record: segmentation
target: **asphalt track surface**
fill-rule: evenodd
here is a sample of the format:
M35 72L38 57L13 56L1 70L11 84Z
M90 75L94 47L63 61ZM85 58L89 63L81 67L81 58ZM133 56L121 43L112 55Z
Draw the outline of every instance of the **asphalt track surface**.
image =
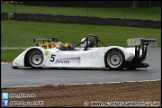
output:
M45 85L70 84L79 84L90 83L119 82L135 81L148 80L153 80L160 79L161 81L161 48L149 48L148 51L149 56L145 62L149 63L151 65L147 68L139 68L135 70L128 70L114 71L106 69L76 69L78 70L72 69L34 69L34 70L29 68L21 69L12 69L11 64L1 64L1 88L15 87L20 86L41 86Z

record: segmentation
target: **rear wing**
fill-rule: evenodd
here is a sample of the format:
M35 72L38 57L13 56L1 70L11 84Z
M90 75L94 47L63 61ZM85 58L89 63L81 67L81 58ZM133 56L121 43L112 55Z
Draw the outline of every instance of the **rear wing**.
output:
M43 43L47 41L50 42L57 42L59 40L56 38L35 38L34 37L33 42L39 41L43 41Z
M128 46L133 46L144 45L148 45L148 47L158 46L157 45L157 39L147 38L130 38L132 39L127 39L127 42Z

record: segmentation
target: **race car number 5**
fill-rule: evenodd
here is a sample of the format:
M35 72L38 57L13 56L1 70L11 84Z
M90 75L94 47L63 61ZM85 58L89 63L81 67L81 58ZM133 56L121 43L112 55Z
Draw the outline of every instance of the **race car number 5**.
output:
M50 61L53 62L54 62L55 58L56 55L51 54L51 58Z

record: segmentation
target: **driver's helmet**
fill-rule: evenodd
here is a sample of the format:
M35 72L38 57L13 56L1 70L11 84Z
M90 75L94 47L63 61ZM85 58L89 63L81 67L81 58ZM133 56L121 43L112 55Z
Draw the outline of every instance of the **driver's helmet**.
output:
M86 43L85 39L86 41L86 38L82 38L81 43L81 47L83 48L87 46ZM88 44L89 46L90 42L88 39Z

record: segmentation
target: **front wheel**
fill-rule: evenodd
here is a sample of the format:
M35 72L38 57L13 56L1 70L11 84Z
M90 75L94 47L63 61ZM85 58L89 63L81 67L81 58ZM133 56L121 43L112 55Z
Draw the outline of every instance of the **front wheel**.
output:
M105 59L106 65L106 66L110 68L111 69L123 69L124 61L125 61L124 56L124 54L122 53L123 52L117 49L113 49L109 51L106 53Z
M28 61L29 65L33 68L40 68L44 58L42 52L39 50L35 50L31 51L28 55Z

